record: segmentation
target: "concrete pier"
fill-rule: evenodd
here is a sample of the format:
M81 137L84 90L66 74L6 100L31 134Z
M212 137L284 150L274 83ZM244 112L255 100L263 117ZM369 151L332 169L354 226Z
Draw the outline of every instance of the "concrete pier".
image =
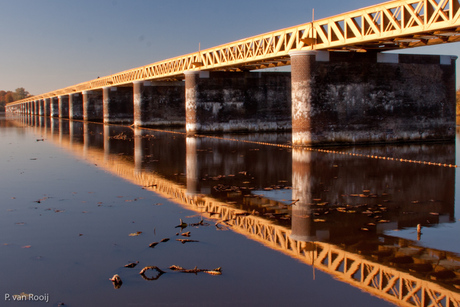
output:
M134 123L135 126L151 127L166 126L185 126L185 83L181 81L173 81L159 82L161 81L149 82L139 81L133 83Z
M49 98L45 98L44 101L44 116L51 116L50 105L50 100Z
M72 119L83 119L83 97L81 93L77 93L73 94L69 94L69 118Z
M45 115L90 121L101 121L105 123L130 124L147 127L170 126L184 126L188 135L200 134L277 131L292 131L292 142L294 146L336 145L455 140L455 64L458 57L433 55L415 55L390 53L362 52L294 51L290 53L291 72L205 71L187 71L175 81L138 81L121 86L113 86L61 96L46 98L42 111L41 100L24 101L21 108L7 106L7 111L21 110L28 115ZM176 81L183 77L185 81Z
M82 91L83 109L83 119L86 121L102 121L103 117L102 91L98 90L92 91Z
M192 135L200 130L201 126L197 119L198 90L199 78L199 72L195 71L185 71L185 108L186 126L186 130L187 134Z
M57 97L51 97L50 100L50 116L53 117L59 117L59 105Z
M289 130L291 126L290 109L290 80L289 73L229 72L192 72L185 73L186 109L186 129L188 133L252 132Z
M292 101L293 141L294 145L302 145L376 143L441 140L453 140L455 135L455 57L434 55L387 54L377 53L337 53L320 51L316 53L295 52L291 53L292 65Z
M133 87L104 87L103 90L103 122L106 123L129 124L133 123Z
M67 95L63 95L58 97L59 113L59 117L62 118L69 118L69 96Z
M39 100L38 101L38 115L43 116L44 116L45 112L44 105L44 101L45 100L41 99Z
M39 100L35 100L34 103L34 115L39 115Z
M306 51L295 51L290 53L291 59L291 91L292 103L291 107L292 125L292 143L295 145L301 145L308 146L312 144L311 118L315 111L312 103L313 95L312 91L315 86L314 79L312 75L316 61L316 52Z

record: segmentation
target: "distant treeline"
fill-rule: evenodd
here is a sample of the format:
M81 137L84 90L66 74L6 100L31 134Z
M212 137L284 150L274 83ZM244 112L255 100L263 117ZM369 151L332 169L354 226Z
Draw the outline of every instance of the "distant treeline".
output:
M15 101L23 99L27 97L31 96L30 93L23 88L21 87L22 88L17 88L14 92L12 91L8 91L0 90L0 111L4 110L6 104Z

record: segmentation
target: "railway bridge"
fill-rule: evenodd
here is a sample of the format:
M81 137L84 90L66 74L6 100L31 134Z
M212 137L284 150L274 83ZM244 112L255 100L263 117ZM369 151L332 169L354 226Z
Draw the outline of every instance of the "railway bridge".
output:
M455 57L444 55L410 55L387 52L401 49L460 42L460 0L396 0L296 26L251 37L143 66L27 98L7 105L7 112L115 123L124 123L142 126L182 125L189 134L202 133L245 131L292 130L292 140L295 145L311 145L329 143L356 143L436 140L453 139L455 134ZM268 72L260 69L273 68L291 65L291 72Z

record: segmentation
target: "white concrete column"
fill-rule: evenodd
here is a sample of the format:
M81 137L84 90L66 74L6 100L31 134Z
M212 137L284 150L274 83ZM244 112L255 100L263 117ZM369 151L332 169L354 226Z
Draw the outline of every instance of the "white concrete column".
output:
M186 133L192 135L198 131L201 125L197 121L197 113L198 93L199 71L185 71L185 97L186 119Z
M308 146L312 144L311 116L314 111L312 107L313 83L312 76L316 53L315 51L293 51L289 53L291 60L291 78L292 112L292 141L293 145Z

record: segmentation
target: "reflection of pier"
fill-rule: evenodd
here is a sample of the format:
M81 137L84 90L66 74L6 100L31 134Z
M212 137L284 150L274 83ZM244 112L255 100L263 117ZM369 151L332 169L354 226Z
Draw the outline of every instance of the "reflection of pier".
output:
M205 214L212 218L229 224L233 230L276 250L284 253L333 276L338 279L398 305L405 306L460 306L460 295L455 289L454 277L447 280L433 280L435 275L430 275L415 265L425 263L447 271L460 268L460 257L451 253L421 247L410 241L381 236L384 241L369 247L350 246L319 242L307 242L318 237L311 216L311 210L317 200L313 200L311 188L314 184L309 176L312 167L309 162L310 154L296 151L292 153L292 175L293 197L299 203L290 209L292 228L254 215L214 197L203 195L196 178L199 173L196 156L192 152L197 150L196 140L188 141L183 146L187 153L183 158L185 163L182 167L196 176L189 174L179 183L153 172L147 167L143 167L141 162L147 153L135 152L145 147L140 142L142 133L135 131L132 152L119 154L127 151L122 149L123 141L131 137L124 134L111 131L111 126L96 125L96 129L88 129L87 124L80 122L69 122L71 129L62 129L63 125L50 125L52 129L35 121L36 129L48 139L52 140L77 155L83 154L87 160L112 173L172 200L189 209ZM403 259L410 257L414 264L398 264L398 259ZM77 132L75 136L67 135L69 131ZM264 199L256 198L253 204Z

